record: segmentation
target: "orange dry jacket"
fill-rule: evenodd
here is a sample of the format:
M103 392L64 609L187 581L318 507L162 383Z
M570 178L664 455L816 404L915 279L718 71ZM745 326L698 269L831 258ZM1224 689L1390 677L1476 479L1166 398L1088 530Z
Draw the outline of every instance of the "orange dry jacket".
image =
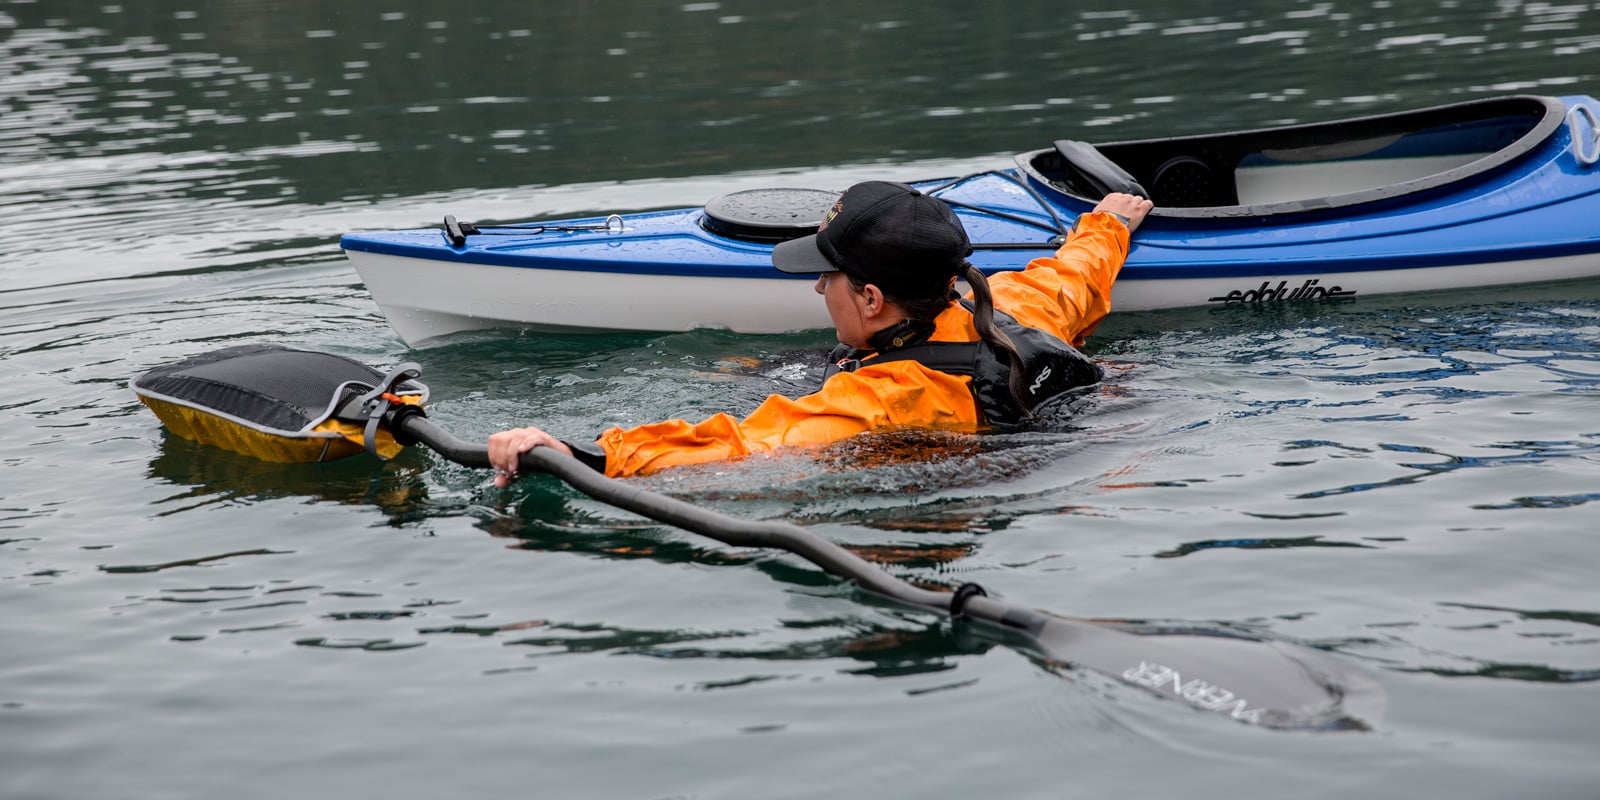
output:
M722 412L696 424L675 420L607 430L597 439L606 456L605 474L612 477L646 474L667 467L724 460L785 446L818 447L873 429L901 426L976 431L982 419L969 386L971 378L935 371L911 359L874 364L868 359L857 371L833 374L817 392L796 399L773 394L741 422ZM1021 324L1041 329L1079 347L1110 309L1111 288L1129 250L1129 231L1113 214L1101 212L1081 216L1067 242L1053 256L1034 259L1024 270L996 274L989 278L995 307L1012 315ZM971 313L957 303L939 315L931 341L971 342L979 340Z

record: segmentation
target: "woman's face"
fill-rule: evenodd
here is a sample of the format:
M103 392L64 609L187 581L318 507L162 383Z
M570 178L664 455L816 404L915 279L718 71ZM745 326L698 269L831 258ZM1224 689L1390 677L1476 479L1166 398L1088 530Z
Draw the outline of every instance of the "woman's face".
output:
M873 331L868 329L869 307L872 301L869 294L855 289L846 275L838 272L821 273L814 287L816 292L824 297L826 307L835 329L838 341L852 347L863 348L867 346L867 340Z

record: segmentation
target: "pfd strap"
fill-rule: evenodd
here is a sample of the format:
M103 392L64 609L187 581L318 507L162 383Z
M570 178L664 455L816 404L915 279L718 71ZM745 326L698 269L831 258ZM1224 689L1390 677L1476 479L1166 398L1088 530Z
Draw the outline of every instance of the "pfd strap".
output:
M930 342L884 352L864 361L859 350L831 363L825 374L824 380L836 372L854 372L864 366L907 360L916 361L933 370L951 374L971 376L975 373L975 361L979 345L977 342Z

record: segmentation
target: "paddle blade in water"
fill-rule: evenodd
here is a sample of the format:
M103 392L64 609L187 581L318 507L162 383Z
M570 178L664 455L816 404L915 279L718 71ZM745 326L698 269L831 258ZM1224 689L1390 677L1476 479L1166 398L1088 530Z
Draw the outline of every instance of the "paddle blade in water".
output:
M1032 635L1043 656L1054 663L1090 669L1241 722L1276 728L1327 730L1369 730L1375 725L1384 707L1384 694L1374 679L1317 650L1296 645L1219 634L1075 620L1042 613L1043 625Z

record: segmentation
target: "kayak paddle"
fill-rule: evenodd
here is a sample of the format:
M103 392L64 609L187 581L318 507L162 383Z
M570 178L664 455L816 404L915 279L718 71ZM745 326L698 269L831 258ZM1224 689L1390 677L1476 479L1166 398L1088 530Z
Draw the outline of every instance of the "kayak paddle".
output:
M733 546L777 549L793 553L866 591L900 604L1015 634L1001 637L1051 664L1088 669L1241 722L1276 728L1370 730L1383 710L1384 695L1374 679L1325 652L1303 646L1215 631L1141 627L1125 623L1076 619L1029 608L990 595L974 583L945 593L907 584L845 548L801 526L782 521L740 519L606 477L572 457L541 446L521 455L520 472L546 472L596 500ZM422 406L427 394L417 364L402 364L385 375L344 357L267 345L245 345L223 349L152 370L133 381L133 389L174 434L272 461L323 461L368 451L385 458L417 442L464 467L488 468L487 446L460 440L427 418Z

